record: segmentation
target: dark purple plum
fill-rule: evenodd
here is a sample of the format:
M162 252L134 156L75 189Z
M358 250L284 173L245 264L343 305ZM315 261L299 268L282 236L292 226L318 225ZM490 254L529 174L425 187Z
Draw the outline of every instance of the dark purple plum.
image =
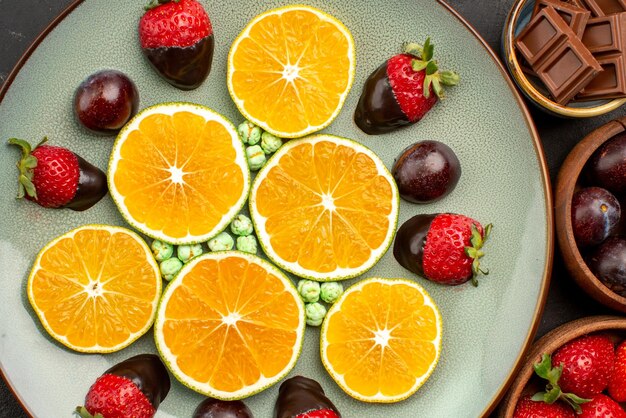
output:
M599 245L612 234L616 231L620 220L621 210L618 200L609 192L605 189L597 187L590 187L581 189L575 193L572 199L572 223L573 231L577 245L582 248Z
M197 406L193 414L192 418L253 418L253 415L249 408L241 401L223 401L211 398L207 398Z
M415 143L404 150L397 158L392 168L392 174L398 186L400 196L405 200L416 203L429 203L440 199L446 196L456 187L461 175L461 166L457 157L450 147L440 142L428 140Z
M616 136L602 145L594 154L589 161L587 168L588 177L591 183L598 186L606 189L617 195L626 194L626 132Z
M77 119L86 129L94 133L108 135L112 135L118 132L137 112L139 104L139 94L135 85L129 77L123 73L115 70L104 70L91 75L79 85L74 96L74 112Z
M626 298L626 240L618 237L611 237L594 250L590 257L586 260L588 266L595 276L605 285L614 292Z

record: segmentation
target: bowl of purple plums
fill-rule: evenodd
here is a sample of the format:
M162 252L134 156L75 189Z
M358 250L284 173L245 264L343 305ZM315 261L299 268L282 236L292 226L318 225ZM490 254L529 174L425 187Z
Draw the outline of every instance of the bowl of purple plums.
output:
M597 301L615 310L626 312L626 117L607 123L589 134L573 148L563 164L557 178L555 215L558 242L566 267L579 286Z

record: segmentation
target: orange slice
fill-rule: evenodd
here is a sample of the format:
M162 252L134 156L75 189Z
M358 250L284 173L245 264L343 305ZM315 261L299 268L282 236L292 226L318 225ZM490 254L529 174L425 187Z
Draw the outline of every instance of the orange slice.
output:
M124 228L102 225L87 225L71 231L53 240L42 249L36 259L28 280L27 289L29 301L47 332L55 339L72 350L91 353L105 353L117 351L129 345L147 331L153 323L162 284L158 266L145 242L135 233Z
M292 369L300 353L305 327L304 306L295 288L289 279L275 267L255 256L239 252L217 252L200 256L187 263L167 288L160 303L155 324L155 337L157 348L169 369L180 382L192 389L208 396L224 400L239 399L252 395L278 382Z
M243 146L233 125L223 117L206 107L188 103L164 103L145 109L131 120L119 134L110 157L108 179L110 192L119 210L129 224L149 236L172 244L187 244L205 241L220 233L237 214L244 204L249 190L250 175Z
M299 5L283 7L265 12L252 20L235 40L229 53L227 83L230 94L240 111L246 118L275 135L284 138L296 138L318 131L329 125L339 113L353 82L355 69L355 49L353 39L348 29L337 19L313 7Z
M441 348L442 323L438 308L425 290L414 282L408 280L374 278L359 282L348 289L330 309L323 323L321 333L321 356L323 364L332 377L347 394L361 401L386 403L395 402L405 399L417 391L431 375L437 364Z
M360 275L374 265L387 250L393 238L398 216L398 191L393 178L382 162L372 151L353 141L329 135L317 135L289 142L279 149L258 174L252 187L250 198L250 210L260 244L270 259L280 267L299 276L321 281L340 280Z

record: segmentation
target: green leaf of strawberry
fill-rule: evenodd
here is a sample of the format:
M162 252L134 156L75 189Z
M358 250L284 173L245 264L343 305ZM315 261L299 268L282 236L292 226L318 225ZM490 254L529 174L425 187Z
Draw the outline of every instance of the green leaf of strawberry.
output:
M78 417L83 418L105 418L100 414L98 413L97 412L95 416L89 413L87 409L83 406L78 406L74 412Z
M561 378L563 370L563 364L553 368L551 355L543 353L541 360L533 365L536 374L540 377L548 381L545 391L536 393L531 399L534 401L542 401L548 404L553 404L558 400L562 400L572 407L578 413L582 412L580 405L590 401L591 399L582 398L572 393L563 393L559 385L559 379Z

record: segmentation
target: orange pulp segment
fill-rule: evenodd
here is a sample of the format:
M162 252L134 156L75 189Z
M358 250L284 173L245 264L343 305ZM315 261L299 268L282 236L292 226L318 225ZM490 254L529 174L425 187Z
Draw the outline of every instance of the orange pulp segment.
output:
M333 378L346 393L361 401L386 403L400 401L415 393L430 376L437 363L441 347L442 324L438 308L423 288L414 282L400 279L381 279L375 278L362 281L350 287L330 309L322 325L321 340L321 353L323 364Z
M200 393L220 399L242 399L266 388L282 379L295 364L300 352L304 330L304 306L290 280L276 268L257 257L239 252L215 252L198 257L189 262L167 288L159 308L155 325L155 336L157 347L169 369L183 384Z
M158 267L147 245L137 234L123 228L103 225L87 225L71 231L55 239L42 249L35 262L28 280L28 297L43 326L52 337L69 348L80 352L103 353L116 351L126 347L146 332L152 324L155 316L157 303L161 293L161 279Z
M132 226L151 237L175 244L186 244L206 241L224 229L244 204L249 188L249 172L242 143L239 139L235 127L223 117L203 106L186 103L165 103L148 108L136 116L120 133L114 146L109 165L109 189L114 200L123 216Z

